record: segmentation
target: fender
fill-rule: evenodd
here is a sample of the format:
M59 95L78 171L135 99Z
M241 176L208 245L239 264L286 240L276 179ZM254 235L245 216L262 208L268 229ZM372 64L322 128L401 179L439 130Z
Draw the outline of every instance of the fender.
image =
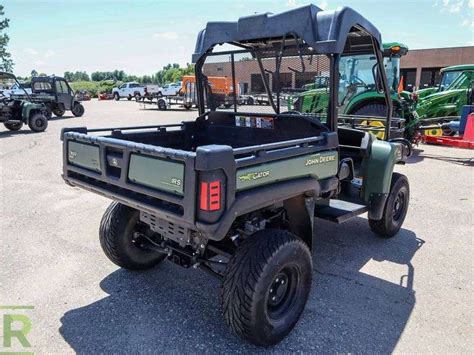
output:
M364 160L361 167L364 178L362 189L363 200L369 205L369 218L374 219L380 219L382 215L386 200L390 191L390 187L394 165L403 158L400 144L392 144L385 141L375 140L372 145L369 157Z
M32 113L32 112L36 111L40 111L44 109L46 107L45 106L41 104L29 103L24 103L22 109L22 121L27 124Z

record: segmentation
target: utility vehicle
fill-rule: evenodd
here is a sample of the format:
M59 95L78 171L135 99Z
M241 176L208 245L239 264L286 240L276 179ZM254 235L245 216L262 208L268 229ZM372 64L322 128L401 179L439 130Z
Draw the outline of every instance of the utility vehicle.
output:
M181 124L107 129L70 128L63 130L63 177L68 184L86 189L114 200L105 213L100 224L99 239L105 253L115 264L128 269L148 269L167 259L181 266L200 268L222 279L222 309L225 320L234 333L255 344L266 346L278 343L293 329L302 313L310 293L313 269L311 254L315 217L340 223L367 212L369 225L376 235L386 238L393 237L400 229L407 213L410 192L407 177L392 171L395 164L404 162L404 145L376 139L365 131L338 127L340 69L345 57L366 53L380 74L378 84L388 107L386 119L390 124L391 103L389 89L384 72L380 33L369 21L350 8L327 12L310 5L275 15L263 14L240 18L237 22L211 22L199 34L192 59L195 64L199 115L195 121ZM309 56L324 58L330 78L326 110L313 114L282 114L279 78L283 63L293 60L292 68ZM231 77L235 88L236 77L244 78L249 69L259 68L270 102L270 106L259 106L260 112L245 112L256 107L240 106L236 95L232 110L215 106L208 77L216 66L222 68L222 75Z
M53 112L55 116L62 117L66 111L71 111L75 117L82 117L85 111L84 106L79 101L69 84L63 77L52 76L43 76L33 77L31 81L31 90L32 92L29 98L35 102L43 103L49 110L48 117L50 117ZM17 98L24 98L24 95L13 95Z
M27 124L32 131L37 132L42 132L48 127L48 109L43 103L32 102L28 93L23 89L24 98L15 98L14 95L10 96L6 96L0 93L0 121L9 131L17 131L22 128L23 124ZM14 82L18 88L22 88L17 79L12 73L0 72L0 80L2 83L9 82Z

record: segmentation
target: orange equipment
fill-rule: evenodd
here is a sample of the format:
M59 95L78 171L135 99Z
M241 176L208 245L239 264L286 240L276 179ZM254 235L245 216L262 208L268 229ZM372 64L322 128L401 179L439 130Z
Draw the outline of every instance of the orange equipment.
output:
M234 94L232 79L231 77L216 77L210 76L206 78L208 82L213 94L220 95L228 96ZM195 75L187 75L182 77L182 85L181 90L183 93L187 91L186 90L188 83L195 83Z

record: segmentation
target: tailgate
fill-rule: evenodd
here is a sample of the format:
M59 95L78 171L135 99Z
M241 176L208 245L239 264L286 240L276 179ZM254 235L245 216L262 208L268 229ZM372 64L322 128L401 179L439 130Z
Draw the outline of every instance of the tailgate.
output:
M83 133L85 129L81 129L77 131L66 131L62 134L63 142L63 178L69 183L76 186L82 187L139 209L151 212L170 218L186 219L188 223L193 223L195 178L194 165L195 153L138 143L109 137L94 136ZM185 193L188 189L193 193Z

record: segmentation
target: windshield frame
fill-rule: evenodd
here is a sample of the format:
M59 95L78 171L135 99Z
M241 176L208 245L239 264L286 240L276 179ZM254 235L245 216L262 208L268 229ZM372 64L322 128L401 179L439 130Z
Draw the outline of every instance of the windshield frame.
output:
M437 92L443 92L449 89L451 86L459 77L465 71L461 70L451 70L449 71L443 71L441 79L438 88ZM455 75L451 80L447 86L443 84L445 81L451 74L455 74Z

